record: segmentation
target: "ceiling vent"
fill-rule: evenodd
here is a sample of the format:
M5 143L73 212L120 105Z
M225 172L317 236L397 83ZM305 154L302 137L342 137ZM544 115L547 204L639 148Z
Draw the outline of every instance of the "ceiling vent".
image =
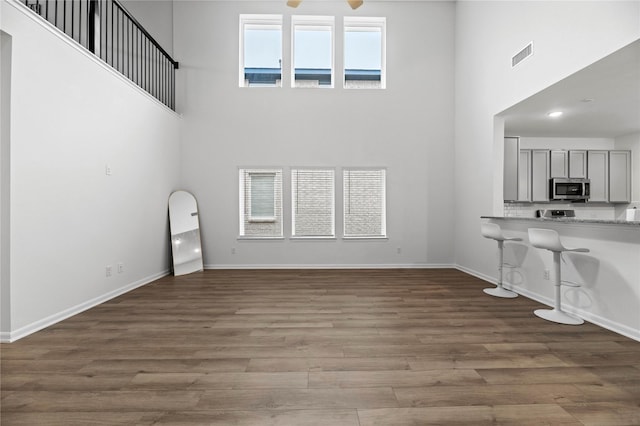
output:
M533 42L531 42L515 55L512 58L511 62L512 64L512 68L514 67L533 54Z

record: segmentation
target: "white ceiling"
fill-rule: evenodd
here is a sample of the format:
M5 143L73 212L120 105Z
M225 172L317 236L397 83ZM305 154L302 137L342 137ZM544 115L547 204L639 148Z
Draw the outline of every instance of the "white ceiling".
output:
M505 135L549 137L613 137L640 132L640 39L504 111L500 115L505 117ZM552 119L547 116L547 112L558 110L565 112L560 118Z

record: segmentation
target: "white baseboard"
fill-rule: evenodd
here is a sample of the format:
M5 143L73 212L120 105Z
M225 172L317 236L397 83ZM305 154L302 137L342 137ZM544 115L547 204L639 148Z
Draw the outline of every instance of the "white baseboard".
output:
M624 336L640 342L640 330L616 322L583 310L567 306L564 310L570 313L574 314L587 321L604 328ZM550 307L554 307L554 300L548 297L532 292L529 290L507 282L503 283L504 288L515 292L523 296L541 303ZM497 280L484 274L478 272L456 264L456 269L496 285Z
M121 295L152 282L169 274L169 269L144 278L102 295L94 298L50 316L34 322L17 330L9 332L0 332L0 343L11 343L43 329L80 313Z
M346 269L429 269L456 268L451 264L281 264L277 265L269 264L229 264L225 265L221 264L205 264L204 268L208 270L225 269L245 270L258 269Z

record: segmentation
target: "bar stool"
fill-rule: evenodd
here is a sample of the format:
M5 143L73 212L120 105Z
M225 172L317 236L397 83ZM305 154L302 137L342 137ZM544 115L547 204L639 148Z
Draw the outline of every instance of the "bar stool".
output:
M549 229L529 228L528 232L530 243L536 248L549 250L553 253L555 296L555 304L554 309L539 309L534 311L535 315L546 320L558 323L572 325L579 325L585 323L582 319L569 314L562 310L561 303L561 287L562 283L561 276L561 256L562 252L580 252L585 253L590 251L586 248L569 248L564 246L561 242L558 233L554 230Z
M518 294L503 287L503 251L505 241L522 241L522 238L508 237L504 236L500 227L500 226L494 223L481 223L481 232L484 237L487 238L496 240L498 244L499 258L499 266L498 264L499 277L497 287L493 288L486 288L482 290L488 294L493 296L505 298L514 298L518 296Z

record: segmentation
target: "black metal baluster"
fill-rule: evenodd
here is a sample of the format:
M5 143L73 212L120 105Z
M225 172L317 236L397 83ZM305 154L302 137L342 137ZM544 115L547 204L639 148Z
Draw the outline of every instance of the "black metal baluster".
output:
M129 71L130 79L133 74L133 69L132 65L133 57L133 46L132 39L133 27L133 23L129 20L129 50Z
M66 16L67 14L66 9L67 1L65 0L63 0L63 31L66 35Z
M112 2L111 7L111 26L110 24L111 30L111 64L113 67L115 63L114 58L114 27L113 29L114 23L114 6Z
M176 102L175 95L175 65L172 69L171 78L171 107L174 111L175 109L175 100Z
M117 20L116 21L116 50L117 66L118 64L117 69L120 70L120 60L121 56L120 51L120 20L119 13L120 15L120 10L118 9L116 16Z
M71 5L71 37L73 40L74 36L74 32L75 28L74 29L75 17L75 1L72 0Z
M79 35L79 43L86 47L88 43L88 34L85 34L85 44L82 44L82 34L83 30L82 21L83 14L82 10L83 10L82 6L83 0L79 0L79 27L78 31ZM87 5L87 11L88 9L88 3Z

